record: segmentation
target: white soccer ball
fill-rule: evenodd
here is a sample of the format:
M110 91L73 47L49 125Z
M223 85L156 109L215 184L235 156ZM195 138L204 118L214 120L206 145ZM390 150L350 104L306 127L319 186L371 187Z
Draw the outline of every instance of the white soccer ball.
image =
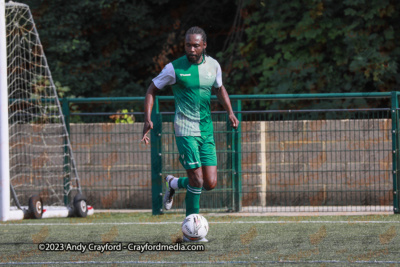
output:
M182 231L184 236L190 240L195 241L203 238L207 235L209 228L208 222L204 216L197 214L192 214L187 216L184 220L182 224Z

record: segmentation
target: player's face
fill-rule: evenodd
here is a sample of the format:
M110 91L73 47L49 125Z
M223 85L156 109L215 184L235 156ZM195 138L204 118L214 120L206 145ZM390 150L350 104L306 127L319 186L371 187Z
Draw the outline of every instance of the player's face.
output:
M197 64L201 63L202 59L203 52L206 47L206 43L202 41L202 36L199 34L190 34L186 36L185 41L185 49L188 60L192 63L197 63Z

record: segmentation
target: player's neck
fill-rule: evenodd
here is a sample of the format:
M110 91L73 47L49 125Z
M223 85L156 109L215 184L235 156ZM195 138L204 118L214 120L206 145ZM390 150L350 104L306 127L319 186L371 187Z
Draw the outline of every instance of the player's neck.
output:
M202 54L201 59L197 62L196 63L192 62L191 63L191 64L196 65L200 65L204 63L205 63L206 57L205 59L205 54Z

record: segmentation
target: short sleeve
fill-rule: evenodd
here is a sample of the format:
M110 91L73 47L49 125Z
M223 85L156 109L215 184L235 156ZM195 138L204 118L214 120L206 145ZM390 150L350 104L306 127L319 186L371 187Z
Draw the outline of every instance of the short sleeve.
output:
M175 84L176 82L175 72L173 67L172 63L170 63L166 65L159 75L152 80L155 86L159 89L163 89L165 86Z
M216 63L216 67L217 69L216 73L216 77L214 85L215 88L218 88L222 86L223 85L222 80L222 73L220 65L217 61Z

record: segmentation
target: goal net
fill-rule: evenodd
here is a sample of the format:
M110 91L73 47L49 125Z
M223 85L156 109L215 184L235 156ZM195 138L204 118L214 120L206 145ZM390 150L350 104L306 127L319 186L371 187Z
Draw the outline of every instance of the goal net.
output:
M45 206L41 208L41 203L37 203L37 208L50 217L71 215L71 207L73 207L74 196L80 193L79 178L66 126L54 84L31 12L28 5L10 2L5 4L6 43L7 63L8 105L9 161L10 188L11 186L10 201L11 210L16 209L24 211L25 218L30 204L30 198L34 196L39 197Z

